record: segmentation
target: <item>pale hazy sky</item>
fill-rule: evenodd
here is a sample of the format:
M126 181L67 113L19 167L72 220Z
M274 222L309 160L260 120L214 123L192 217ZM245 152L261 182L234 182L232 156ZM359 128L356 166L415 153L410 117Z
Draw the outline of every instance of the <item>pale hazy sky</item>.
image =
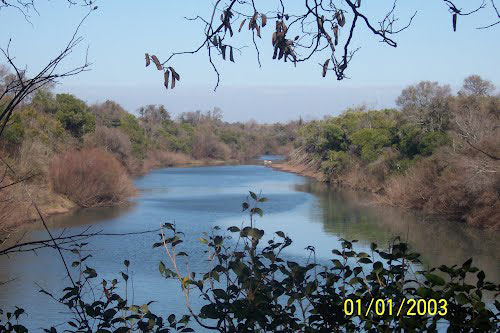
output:
M195 14L206 15L213 1L201 0L177 1L169 0L98 0L99 9L92 14L82 27L81 34L84 40L80 48L73 53L66 63L68 67L82 61L88 45L92 70L64 81L56 88L60 92L70 92L90 103L112 99L123 105L129 111L134 112L139 106L147 104L164 104L173 115L186 111L203 110L220 107L227 121L241 121L254 119L260 122L287 121L301 116L307 119L336 114L347 107L363 104L375 108L391 107L403 87L421 80L433 80L448 84L457 89L466 75L478 74L500 86L500 46L499 39L500 25L486 30L476 30L477 26L494 20L489 10L475 16L459 19L457 33L451 32L451 19L442 0L400 0L399 14L401 20L408 19L414 11L418 13L411 28L396 37L399 45L396 49L383 44L364 28L358 32L352 45L361 47L348 72L350 80L336 81L333 75L322 78L319 64L326 56L295 68L289 63L276 63L271 60L272 52L270 45L271 27L264 28L261 42L262 68L258 67L253 46L245 49L243 56L236 55L236 64L219 62L222 78L221 87L214 94L215 76L207 61L206 54L179 57L173 64L183 78L175 90L166 91L163 86L161 73L153 68L144 68L144 53L157 54L162 60L173 51L186 50L200 42L200 26L184 19ZM37 7L38 13L31 12L30 24L15 10L0 9L0 45L4 47L12 37L11 50L19 65L27 65L29 71L36 71L62 48L79 20L85 13L81 7L69 8L65 0L39 1ZM366 2L366 12L379 14L393 2L380 0L375 2ZM457 0L462 6L471 6L482 1ZM236 36L241 45L248 45L249 40ZM299 1L293 1L295 7Z

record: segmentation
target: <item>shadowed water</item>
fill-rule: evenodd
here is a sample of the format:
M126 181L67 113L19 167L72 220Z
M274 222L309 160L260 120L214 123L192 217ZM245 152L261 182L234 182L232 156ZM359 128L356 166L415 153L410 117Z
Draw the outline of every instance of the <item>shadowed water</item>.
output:
M485 271L489 280L498 281L500 276L499 258L498 233L486 232L466 227L457 223L440 221L391 208L371 206L367 197L355 192L332 189L308 178L257 165L227 166L159 169L135 181L141 193L130 207L91 209L51 218L50 224L56 234L67 228L66 234L90 227L95 231L102 230L108 233L124 233L155 229L165 222L173 222L186 234L182 249L190 254L189 265L191 270L199 272L206 268L204 249L197 240L204 231L209 231L215 224L224 227L243 224L247 216L241 212L241 204L250 190L262 193L271 200L263 205L264 217L257 220L257 227L270 231L283 230L295 241L286 254L300 259L308 256L304 249L308 245L315 246L319 259L326 259L339 242L338 238L357 239L361 250L373 242L384 245L397 235L409 241L415 251L422 253L424 265L462 263L470 257L474 257L474 263ZM97 270L100 279L118 277L123 268L123 259L130 259L133 302L141 304L151 300L158 301L151 307L161 315L186 313L180 288L175 281L163 279L158 272L158 262L168 260L160 248L152 249L152 244L158 240L158 235L153 233L118 237L99 237L89 240L92 257L87 264ZM17 305L25 308L29 316L27 326L36 330L64 321L63 309L39 291L37 284L59 296L62 288L69 285L56 252L51 250L37 252L0 259L0 281L13 280L0 288L0 303L4 309ZM24 236L25 240L47 238L43 231L33 230ZM201 303L195 298L191 300L196 308ZM71 254L66 254L68 261L72 261Z

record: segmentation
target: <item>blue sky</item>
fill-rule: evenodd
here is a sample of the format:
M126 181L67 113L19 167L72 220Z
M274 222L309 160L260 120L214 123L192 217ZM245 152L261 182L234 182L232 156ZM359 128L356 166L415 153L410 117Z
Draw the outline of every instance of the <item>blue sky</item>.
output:
M242 121L254 119L260 122L285 121L302 117L308 119L337 114L347 107L364 104L376 108L391 107L403 87L422 80L431 80L449 84L455 89L459 88L464 77L471 74L478 74L500 86L500 60L499 26L482 31L474 28L494 19L489 10L477 15L459 19L457 33L451 32L451 19L442 0L400 0L398 13L402 20L409 18L414 11L418 13L411 27L396 37L398 48L392 48L382 43L363 27L356 34L353 46L361 48L352 63L348 73L351 79L338 82L332 75L322 78L319 63L326 59L325 55L294 68L290 63L276 63L271 60L272 52L270 45L271 25L264 29L261 42L262 68L258 67L253 48L245 30L234 38L240 46L249 45L241 56L236 54L236 64L219 62L222 78L221 87L214 94L215 76L209 65L205 54L181 56L172 63L183 79L175 90L164 91L161 73L152 68L144 68L144 53L157 54L161 60L174 51L187 50L200 43L200 25L183 19L198 14L206 17L213 1L192 0L186 1L160 0L98 0L99 9L92 14L82 27L83 44L65 62L68 67L82 61L88 45L92 70L64 81L57 87L57 91L73 93L90 103L113 99L133 113L142 104L164 104L174 115L185 111L204 110L219 106L228 121ZM78 7L69 8L66 2L61 0L46 1L40 0L37 6L38 14L31 12L30 24L15 10L0 10L0 45L5 46L12 37L11 50L19 65L26 65L29 71L36 71L62 48L85 11ZM366 13L379 17L392 1L366 2ZM481 1L457 1L457 3L470 6ZM290 13L297 9L300 1L294 1Z

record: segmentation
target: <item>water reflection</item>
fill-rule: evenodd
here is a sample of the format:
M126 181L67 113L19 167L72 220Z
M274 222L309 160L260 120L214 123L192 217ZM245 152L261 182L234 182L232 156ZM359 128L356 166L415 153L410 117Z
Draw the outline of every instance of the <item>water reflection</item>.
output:
M498 242L498 233L475 229L456 222L442 220L419 214L390 207L382 207L371 204L371 198L365 194L344 189L340 190L312 180L295 185L295 190L313 194L318 198L318 205L311 210L312 220L321 220L324 232L347 239L356 239L367 242L374 242L380 245L386 244L397 235L408 241L415 251L421 253L424 265L431 266L460 264L473 256L475 265L484 270L488 278L493 281L498 281L500 277L500 246Z

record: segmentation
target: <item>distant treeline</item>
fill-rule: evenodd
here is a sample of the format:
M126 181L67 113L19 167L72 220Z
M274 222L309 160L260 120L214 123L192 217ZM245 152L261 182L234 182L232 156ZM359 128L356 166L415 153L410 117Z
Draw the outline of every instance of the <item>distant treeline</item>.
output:
M124 110L118 103L111 101L90 105L70 94L55 94L48 90L39 90L14 113L0 140L0 153L7 158L16 171L17 175L8 173L1 185L27 178L23 183L31 189L49 214L67 210L66 199L81 207L106 206L125 202L135 192L130 176L144 173L156 167L183 165L196 165L220 163L237 163L246 161L266 153L287 154L296 135L299 123L264 125L251 121L244 123L228 123L223 120L221 110L186 112L174 119L163 105L148 105L139 109L136 116ZM15 225L26 219L30 204L25 195L21 186L12 186L0 192L0 219Z
M427 81L413 85L403 90L397 100L399 108L373 111L364 108L350 109L336 117L328 117L323 120L310 122L300 128L290 164L321 172L328 181L377 193L377 197L385 203L442 215L455 220L461 220L475 226L499 228L500 224L500 97L492 95L495 89L492 83L474 75L465 79L463 88L454 96L449 86Z
M130 176L144 173L156 167L184 165L243 162L266 153L282 154L290 156L288 167L320 174L329 182L375 193L382 203L438 214L476 226L498 228L500 219L500 118L500 96L494 94L495 86L477 76L469 76L458 94L452 94L449 86L427 81L418 83L403 90L397 100L398 109L368 110L364 107L349 109L338 116L307 122L300 120L285 124L231 123L223 121L221 110L186 112L174 118L163 105L149 105L139 109L136 116L124 110L118 103L111 101L90 105L70 94L55 94L47 90L39 90L14 113L0 140L0 152L15 168L17 176L7 172L1 185L22 179L50 214L67 210L67 206L93 207L124 203L135 191ZM20 186L10 186L0 193L0 220L13 222L26 219L25 212L30 206Z

